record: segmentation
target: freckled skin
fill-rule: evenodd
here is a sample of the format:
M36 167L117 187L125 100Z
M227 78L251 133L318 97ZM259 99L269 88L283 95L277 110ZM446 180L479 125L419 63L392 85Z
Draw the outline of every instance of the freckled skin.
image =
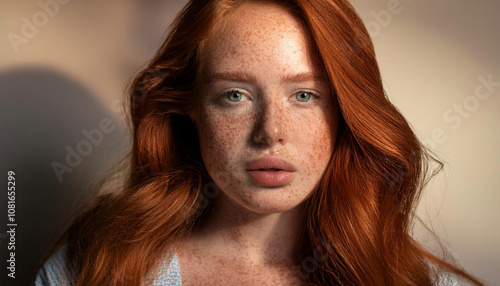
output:
M300 285L297 273L300 269L300 262L294 261L296 238L299 234L303 202L311 195L322 176L331 157L336 134L337 117L334 111L334 101L328 84L321 81L282 82L283 77L288 74L323 72L302 24L286 10L278 6L250 2L240 6L228 14L227 24L209 42L207 74L241 72L253 76L255 81L241 81L223 80L207 83L199 97L199 112L192 117L198 128L201 153L208 172L221 191L215 199L213 210L202 225L195 229L182 245L177 245L183 285L198 285L202 284L219 285L235 284L250 285ZM271 154L283 158L295 166L296 174L293 180L284 186L270 188L260 186L252 181L245 170L247 162ZM306 102L298 101L296 94L302 91L311 91L321 98L312 97ZM230 90L237 90L241 96L240 101L233 102L221 94Z

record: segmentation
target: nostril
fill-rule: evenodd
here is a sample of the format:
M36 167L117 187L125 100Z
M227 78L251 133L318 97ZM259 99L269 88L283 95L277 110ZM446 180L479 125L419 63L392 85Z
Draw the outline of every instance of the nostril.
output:
M274 144L275 142L279 142L283 143L283 139L282 128L275 123L270 124L269 121L265 123L260 123L254 130L253 137L253 141L259 144L263 144L270 145Z

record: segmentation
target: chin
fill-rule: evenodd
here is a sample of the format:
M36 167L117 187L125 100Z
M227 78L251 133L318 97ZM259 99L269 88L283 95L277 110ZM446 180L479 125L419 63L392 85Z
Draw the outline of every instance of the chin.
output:
M244 207L248 210L257 213L282 213L287 212L293 210L303 203L307 196L297 196L297 194L293 194L289 191L281 191L274 189L269 189L267 190L262 190L254 191L247 196L240 196L238 200L240 205Z

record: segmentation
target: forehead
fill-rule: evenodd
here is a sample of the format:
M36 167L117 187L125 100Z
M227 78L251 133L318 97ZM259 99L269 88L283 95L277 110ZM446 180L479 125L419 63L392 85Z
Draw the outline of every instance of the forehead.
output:
M224 24L209 40L206 61L208 72L216 72L234 70L248 70L254 68L275 72L278 68L283 71L293 69L300 72L309 72L319 63L319 59L313 52L313 44L300 20L295 17L291 12L280 6L273 4L252 2L242 4L225 14Z

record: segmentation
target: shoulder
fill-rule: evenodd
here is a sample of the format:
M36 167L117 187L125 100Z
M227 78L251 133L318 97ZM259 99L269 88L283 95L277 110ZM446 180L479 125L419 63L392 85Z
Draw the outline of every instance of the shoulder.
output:
M473 284L469 281L467 279L463 278L456 274L448 272L443 272L439 274L437 279L436 280L435 286L472 286L476 284Z
M434 286L471 286L475 285L470 283L467 279L463 278L459 275L444 269L438 269L438 268L434 266L433 272L433 276Z
M63 286L68 285L72 285L72 280L70 271L68 258L66 246L63 246L56 251L44 264L37 274L35 282L35 286L52 286L59 285Z
M71 274L66 246L63 246L56 251L44 264L37 274L34 286L66 286L73 285L74 279ZM181 280L179 262L176 252L173 252L170 260L166 257L160 261L157 268L150 273L148 277L149 279L153 280L152 286L182 286Z
M181 278L180 267L178 257L176 252L173 252L170 259L166 258L162 259L156 269L149 274L149 279L154 279L152 286L181 286L182 284Z

